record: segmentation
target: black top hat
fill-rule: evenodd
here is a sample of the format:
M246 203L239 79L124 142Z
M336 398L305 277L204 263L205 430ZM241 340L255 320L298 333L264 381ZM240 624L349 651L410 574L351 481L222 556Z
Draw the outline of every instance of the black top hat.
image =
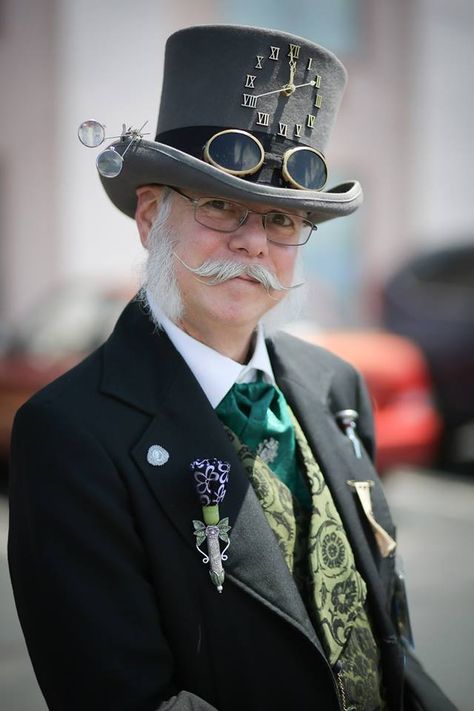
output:
M166 45L163 87L155 142L141 138L130 145L131 138L124 135L112 147L121 154L127 149L120 175L112 178L100 176L105 189L114 204L130 217L134 215L136 204L136 187L148 184L163 184L252 204L265 204L287 210L305 210L312 221L320 222L353 212L362 202L362 189L357 181L348 182L328 190L313 187L314 175L326 172L324 154L346 83L346 71L341 62L329 51L309 41L283 32L250 27L215 25L184 28L170 36ZM241 142L252 143L251 153L259 159L248 173L242 170L242 155L248 156L248 147ZM228 170L229 149L237 164L231 174ZM208 152L205 147L216 133L222 137L211 142ZM219 150L223 146L227 154L220 163ZM311 151L293 151L308 147Z

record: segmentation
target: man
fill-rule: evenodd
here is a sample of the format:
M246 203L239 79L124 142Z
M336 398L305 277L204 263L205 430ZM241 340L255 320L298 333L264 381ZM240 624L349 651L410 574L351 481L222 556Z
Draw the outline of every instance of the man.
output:
M141 239L148 252L146 287L140 298L127 306L108 342L76 368L35 396L17 415L12 447L10 563L17 605L34 668L49 707L55 711L185 709L212 711L311 709L453 709L411 654L403 594L395 569L394 530L372 462L373 446L371 415L364 386L351 367L330 354L283 335L265 342L260 319L298 290L295 264L316 224L353 211L361 202L361 188L355 181L323 192L327 168L323 153L345 84L345 69L331 53L299 37L251 28L202 26L180 31L168 40L161 108L156 141L144 141L138 132L128 131L97 159L107 194L124 213L135 216Z

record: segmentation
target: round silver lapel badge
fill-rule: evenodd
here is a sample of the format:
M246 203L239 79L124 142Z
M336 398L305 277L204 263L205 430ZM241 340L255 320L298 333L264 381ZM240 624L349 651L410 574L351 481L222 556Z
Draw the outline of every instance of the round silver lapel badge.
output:
M153 466L160 466L165 464L169 459L169 454L164 448L156 444L149 447L147 454L147 462Z

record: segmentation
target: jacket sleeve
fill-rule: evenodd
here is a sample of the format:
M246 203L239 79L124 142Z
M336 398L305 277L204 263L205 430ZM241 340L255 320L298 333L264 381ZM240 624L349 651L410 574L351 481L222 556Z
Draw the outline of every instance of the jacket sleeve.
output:
M12 445L10 508L9 563L17 609L37 679L51 711L97 711L112 708L116 711L153 711L157 709L180 711L215 711L214 707L199 697L179 688L171 651L164 634L154 590L148 575L144 551L135 527L124 483L108 454L89 432L52 403L32 401L21 409L15 421Z

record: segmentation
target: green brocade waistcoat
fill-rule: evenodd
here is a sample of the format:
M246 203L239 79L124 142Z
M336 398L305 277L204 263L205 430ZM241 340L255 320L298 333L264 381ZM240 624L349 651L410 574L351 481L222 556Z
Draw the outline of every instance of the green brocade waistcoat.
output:
M224 426L247 473L268 523L273 531L283 556L296 583L310 617L319 635L336 679L342 708L346 710L374 711L385 708L381 695L380 656L366 608L366 585L356 569L351 548L330 492L304 434L295 417L290 411L296 436L297 448L311 497L311 510L306 509L260 457L254 454L228 427Z

